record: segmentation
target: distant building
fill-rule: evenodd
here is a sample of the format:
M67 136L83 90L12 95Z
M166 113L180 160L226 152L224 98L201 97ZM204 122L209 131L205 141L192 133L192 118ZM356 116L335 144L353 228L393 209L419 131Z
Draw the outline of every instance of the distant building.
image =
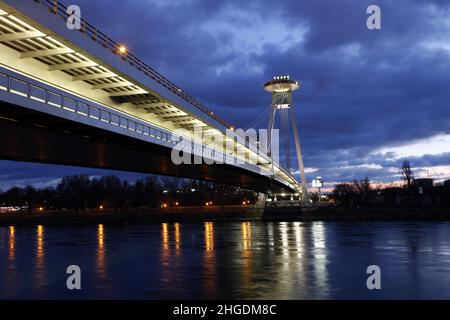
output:
M435 195L433 181L433 179L429 178L425 178L421 179L415 179L414 182L414 186L417 191L419 198L415 199L414 201L415 203L420 205L421 206L430 206L435 205L440 202Z
M444 186L450 187L450 179L445 181L444 182Z
M430 178L424 178L422 179L414 179L414 185L417 189L420 195L421 194L428 194L432 193L433 189L433 180Z
M414 179L414 184L416 187L431 188L433 187L433 179L429 178L424 178L420 179Z

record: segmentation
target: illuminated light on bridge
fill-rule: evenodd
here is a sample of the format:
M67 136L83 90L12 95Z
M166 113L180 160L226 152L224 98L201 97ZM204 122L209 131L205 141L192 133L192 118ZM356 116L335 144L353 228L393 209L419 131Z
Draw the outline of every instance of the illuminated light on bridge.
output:
M0 0L0 100L2 107L0 114L0 125L4 134L0 141L3 147L0 151L0 158L18 160L104 168L159 174L216 181L264 192L302 192L302 188L290 172L274 161L266 154L256 153L253 145L238 142L235 149L244 152L253 162L236 165L175 166L170 160L170 150L180 141L173 141L172 136L175 131L184 129L190 132L197 126L201 126L205 132L214 132L222 135L226 142L226 130L236 128L128 51L125 45L116 43L86 21L82 20L83 27L80 31L67 29L65 22L55 15L60 15L66 20L66 8L60 1ZM187 136L185 142L190 144L192 155L206 156L212 159L223 157L237 160L241 157L237 151L227 155L218 143L202 140L198 141L192 136ZM123 59L115 59L118 54ZM196 149L197 142L201 148Z
M119 50L119 53L124 54L128 53L127 52L127 48L125 46L121 45L118 50Z

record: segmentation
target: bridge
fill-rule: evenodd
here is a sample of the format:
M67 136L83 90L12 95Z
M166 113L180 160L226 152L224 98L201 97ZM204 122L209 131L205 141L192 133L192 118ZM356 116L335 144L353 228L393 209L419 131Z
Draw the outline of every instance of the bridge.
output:
M183 142L194 156L231 160L221 164L175 165L171 159L171 151L180 141L175 141L173 133L181 129L190 132L199 127L204 131L223 136L224 141L230 139L226 135L227 130L234 130L233 126L189 94L128 51L125 46L114 41L83 19L79 30L70 30L66 24L68 16L67 9L61 2L54 0L0 0L0 9L0 159L79 166L156 174L226 183L265 193L290 193L302 196L304 188L292 174L269 156L258 151L255 145L248 141L232 141L237 145L229 152L216 142L200 141L193 136L186 137ZM242 154L253 161L237 161Z

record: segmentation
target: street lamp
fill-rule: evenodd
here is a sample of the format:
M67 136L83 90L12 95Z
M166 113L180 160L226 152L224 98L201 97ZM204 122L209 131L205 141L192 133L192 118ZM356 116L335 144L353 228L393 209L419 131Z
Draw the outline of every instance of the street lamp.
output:
M118 49L119 53L124 55L125 54L127 53L127 49L124 45L120 45Z

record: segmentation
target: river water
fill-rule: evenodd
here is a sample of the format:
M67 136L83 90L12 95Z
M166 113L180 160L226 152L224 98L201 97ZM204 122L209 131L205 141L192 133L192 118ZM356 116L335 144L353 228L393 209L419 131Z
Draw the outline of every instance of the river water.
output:
M206 223L177 223L118 226L114 225L9 227L0 227L0 299L301 299L411 299L450 298L450 222L374 222L370 223L310 222L265 223L261 222L210 222ZM81 269L81 290L68 291L66 284L68 265L78 265ZM367 290L366 281L369 276L366 272L369 265L378 265L381 269L381 290Z

